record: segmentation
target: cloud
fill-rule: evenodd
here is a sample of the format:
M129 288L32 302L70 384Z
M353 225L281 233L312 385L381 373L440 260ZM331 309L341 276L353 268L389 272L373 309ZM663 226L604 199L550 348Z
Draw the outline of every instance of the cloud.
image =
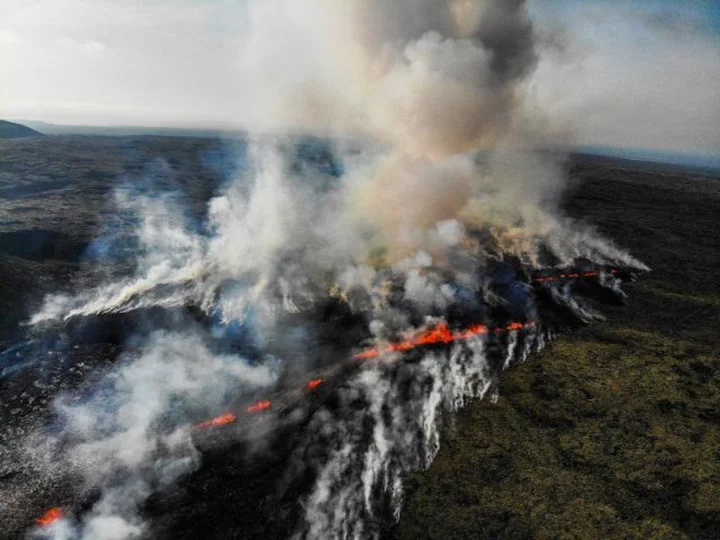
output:
M336 120L339 107L365 90L363 80L347 72L345 40L356 2L321 4L272 0L262 4L216 0L152 1L0 0L0 79L0 116L39 119L58 123L254 126L276 114L294 114L299 125L314 119ZM545 37L532 87L539 106L559 133L574 132L579 143L716 152L720 146L720 99L720 40L713 19L712 3L699 0L678 6L666 1L616 3L603 0L579 3L560 0L530 3L537 30ZM377 36L394 35L400 43L418 39L429 27L461 36L473 34L491 5L495 19L512 5L454 1L450 15L434 1L373 3L366 25L356 36L363 47L384 41ZM489 59L477 59L478 65L488 61L510 75L532 63L536 57L516 54L511 48L522 45L523 24L508 18L506 23L486 30L483 45L493 51ZM289 83L306 85L305 100L292 111L275 109ZM268 45L275 27L288 29L282 44ZM425 98L436 100L452 95L453 88L443 87ZM270 30L266 36L250 33L251 21ZM404 20L396 15L409 9L424 16ZM330 34L313 32L331 20L335 26ZM402 114L402 110L378 109L375 115ZM251 78L262 71L262 89ZM304 77L312 69L314 79Z
M662 6L640 8L628 7L612 9L607 5L592 4L559 13L560 19L552 21L539 16L539 32L552 37L562 36L559 48L557 39L546 39L540 62L530 85L537 104L557 131L568 143L715 153L720 152L720 74L720 36L691 9L683 13L678 7L670 12Z
M119 3L106 0L91 2L72 0L21 2L9 0L0 0L0 35L13 37L0 40L0 116L29 117L58 123L139 124L183 125L223 120L237 97L238 84L234 83L240 36L243 30L244 8L242 4L224 1L200 2L195 0L142 2L135 0Z

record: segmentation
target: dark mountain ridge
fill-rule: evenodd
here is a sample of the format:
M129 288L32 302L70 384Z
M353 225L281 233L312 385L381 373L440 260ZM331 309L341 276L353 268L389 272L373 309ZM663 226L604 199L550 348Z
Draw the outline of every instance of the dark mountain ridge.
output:
M44 136L42 133L23 125L3 120L0 120L0 139L7 139Z

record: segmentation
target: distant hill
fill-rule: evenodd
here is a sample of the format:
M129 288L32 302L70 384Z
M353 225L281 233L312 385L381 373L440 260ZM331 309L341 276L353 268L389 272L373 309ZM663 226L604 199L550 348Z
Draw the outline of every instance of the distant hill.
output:
M602 146L580 146L572 149L575 153L590 155L606 156L628 160L673 165L717 172L720 168L720 154L716 153L704 153L706 154L672 151L652 150L636 148L621 148Z
M218 138L245 135L244 131L230 127L187 128L132 126L125 125L109 126L75 125L66 125L54 124L35 120L19 118L15 120L47 135L80 135L103 136L141 136L145 135L158 136L196 137L207 138Z
M0 120L0 139L20 138L29 137L44 136L43 134L24 125L2 120Z

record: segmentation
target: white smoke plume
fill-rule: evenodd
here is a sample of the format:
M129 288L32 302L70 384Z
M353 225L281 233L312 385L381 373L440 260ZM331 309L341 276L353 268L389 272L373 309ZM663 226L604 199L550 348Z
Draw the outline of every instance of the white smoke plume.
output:
M191 302L208 310L214 308L221 285L229 278L252 282L241 298L223 296L220 300L226 318L239 318L247 304L262 298L268 287L283 279L289 294L309 295L301 281L357 262L386 267L424 250L441 262L447 249L436 231L438 223L455 220L466 232L469 245L476 230L490 232L490 244L469 246L476 258L514 255L530 265L567 265L581 256L601 264L622 263L642 268L641 264L592 232L559 216L555 209L564 181L559 165L531 149L539 141L523 99L522 77L534 66L533 32L522 2L470 1L386 3L362 0L339 3L322 0L291 1L249 2L250 28L242 58L257 91L249 105L259 114L256 128L283 133L313 132L333 135L337 141L354 140L349 150L339 141L337 149L346 170L340 184L323 192L304 171L292 171L284 150L285 138L257 138L251 156L254 186L249 193L245 176L209 204L209 224L214 234L208 239L182 229L157 202L138 203L143 222L139 235L145 254L136 277L72 297L50 297L32 322L79 315L126 311L149 305L171 306ZM540 256L544 249L553 256L548 262Z

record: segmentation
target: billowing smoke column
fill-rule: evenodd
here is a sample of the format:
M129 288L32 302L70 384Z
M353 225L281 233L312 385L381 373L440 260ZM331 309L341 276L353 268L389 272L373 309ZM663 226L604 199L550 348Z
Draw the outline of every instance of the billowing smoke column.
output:
M150 333L110 376L97 396L80 404L57 403L65 430L50 441L101 495L89 511L75 519L56 514L46 530L86 538L130 538L146 533L140 510L147 496L195 467L199 458L187 426L200 414L224 413L195 425L214 430L236 423L236 412L222 412L233 397L271 386L279 373L304 374L359 358L368 361L336 383L332 400L310 415L287 474L289 483L311 480L312 489L302 503L306 513L296 532L306 538L361 538L376 535L379 523L398 518L404 473L428 466L438 450L442 418L471 400L492 391L499 372L541 347L548 336L542 303L560 306L585 322L597 316L552 269L585 265L576 276L596 279L601 288L616 290L618 281L603 268L644 266L590 231L555 212L563 178L556 162L531 148L543 142L538 113L526 104L523 83L536 62L533 32L523 1L501 0L327 0L257 0L248 2L249 26L241 68L247 82L240 115L252 131L248 170L209 202L207 224L191 228L172 201L154 197L120 197L117 203L139 215L137 264L133 274L74 294L50 296L32 321L39 328L90 317L159 309L191 308L204 322L181 320L182 330ZM262 354L251 360L212 348L206 325L218 336L237 324L245 328ZM315 133L331 138L338 167L323 168L303 160L295 144L297 133ZM312 315L331 302L360 330L346 334ZM449 338L429 342L430 347L398 347L411 334L441 327ZM309 337L328 334L343 343L335 353ZM249 413L272 414L271 401L260 400ZM548 270L538 281L519 278L531 268Z

